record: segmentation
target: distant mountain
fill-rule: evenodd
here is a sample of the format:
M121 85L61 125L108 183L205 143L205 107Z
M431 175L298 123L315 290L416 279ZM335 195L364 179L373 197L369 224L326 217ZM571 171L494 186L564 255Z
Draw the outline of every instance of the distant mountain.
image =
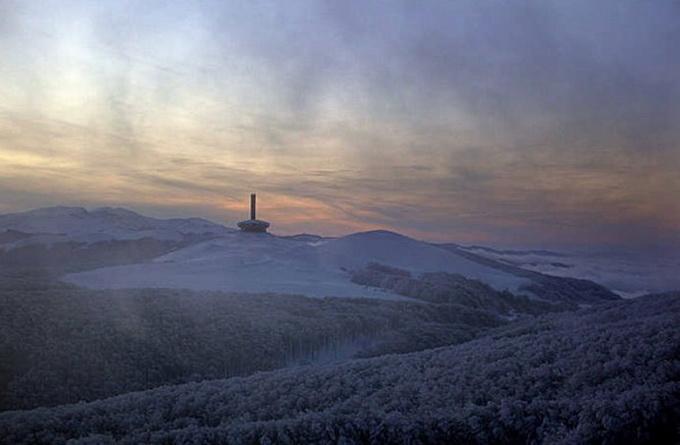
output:
M18 270L41 269L57 275L65 272L91 269L110 265L136 263L146 261L173 250L201 241L233 232L225 227L200 218L176 219L159 219L147 217L125 209L107 207L90 210L78 207L51 207L20 213L0 215L0 271L7 273Z
M619 298L603 287L591 282L551 277L505 265L464 252L453 251L386 231L371 231L330 239L278 237L270 234L230 233L178 249L147 262L86 271L66 276L68 282L94 288L164 287L205 290L290 293L317 296L399 298L393 288L367 287L350 280L354 272L374 262L407 270L415 275L436 272L452 273L481 282L497 291L508 291L540 299L589 303Z
M169 287L205 290L294 293L315 296L336 296L355 297L364 296L397 298L391 291L379 291L350 282L350 271L375 261L412 270L416 273L441 270L456 272L483 281L500 290L508 288L516 290L530 282L526 279L474 262L433 246L393 233L379 231L356 234L334 239L309 242L277 237L269 234L232 233L188 246L158 257L150 262L93 270L67 276L69 282L94 288Z
M365 266L368 262L375 262L406 269L416 273L443 271L459 273L464 276L482 280L498 290L511 289L523 284L523 280L509 274L451 253L434 245L407 237L396 233L383 230L378 230L348 235L320 245L318 249L320 257L327 263L347 268L356 268Z
M463 246L450 243L441 246L462 254L471 254L477 258L481 257L502 264L551 276L579 279L593 280L611 289L618 294L628 298L648 294L680 289L680 275L676 272L680 267L680 247L672 244L651 246L636 248L610 247L596 247L572 249L568 254L545 250L501 250L480 246Z
M50 207L19 213L0 215L0 233L13 230L34 235L34 241L40 240L86 242L98 242L108 240L120 240L139 239L147 237L163 240L171 240L176 241L187 235L205 234L220 235L233 231L222 226L200 218L174 219L159 219L144 216L126 209L106 207L89 210L79 207ZM32 241L23 241L26 245Z
M521 253L425 242L379 229L331 239L309 234L282 236L239 232L198 218L157 220L124 209L56 207L0 217L0 410L44 408L0 413L0 443L52 443L354 443L677 443L678 401L677 369L679 296L676 292L625 301L603 286L578 276L558 277L520 265L528 258L571 266L573 257L538 251ZM575 272L579 267L550 266Z
M491 258L485 255L479 255L455 244L443 244L439 247L474 262L520 277L530 280L530 282L522 287L523 291L528 292L539 298L554 301L570 301L584 303L590 303L605 300L611 300L621 298L606 287L592 281L566 276L555 276L520 267L512 263Z
M280 238L304 242L309 244L318 243L328 240L334 239L334 237L325 237L317 235L305 233L293 235L285 236L280 236Z
M484 253L501 256L521 256L532 255L558 257L567 257L568 255L564 253L546 250L517 250L505 249L501 250L479 245L464 246L451 243L450 245L458 248L462 250L478 253Z
M392 289L361 285L351 281L352 272L375 263L403 269L417 276L424 273L444 272L479 281L496 291L508 291L538 299L587 303L616 298L611 292L591 282L552 278L484 257L454 245L435 245L383 230L357 233L337 238L326 238L308 234L284 237L267 234L244 233L201 219L159 219L146 217L125 209L115 208L84 209L77 207L55 207L0 216L0 265L9 270L39 268L74 284L99 289L114 288L159 287L242 292L271 292L307 295L404 299L407 295L398 296Z

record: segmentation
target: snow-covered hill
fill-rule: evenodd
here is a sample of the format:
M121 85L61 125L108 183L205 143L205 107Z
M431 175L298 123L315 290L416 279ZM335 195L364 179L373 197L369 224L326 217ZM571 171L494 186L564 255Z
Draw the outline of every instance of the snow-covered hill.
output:
M542 298L546 285L536 286L540 274L528 275L510 270L498 261L483 259L475 254L428 243L383 230L358 233L338 238L325 238L313 235L281 237L265 233L244 233L198 218L166 220L146 217L124 209L103 208L92 210L74 207L54 207L16 214L0 215L0 265L10 269L42 268L72 284L99 289L112 289L146 287L245 292L269 292L323 296L390 298L405 299L388 289L363 286L351 281L351 273L373 262L407 270L415 275L427 272L446 272L481 281L497 291L507 291Z
M415 273L444 271L458 274L485 282L497 290L510 289L516 290L527 281L511 274L469 260L439 247L392 232L380 230L353 234L318 245L319 255L323 262L345 268L360 268L371 262L379 263L408 270Z
M454 246L458 249L505 264L516 266L523 269L561 277L568 277L592 280L608 287L618 294L625 297L634 297L650 293L667 291L680 288L680 276L677 272L680 268L680 246L658 246L640 251L629 251L618 249L587 249L573 250L568 253L539 250L498 250L481 246Z
M678 293L624 301L597 283L575 278L550 276L507 259L522 254L423 242L388 231L371 231L335 238L306 235L282 237L266 233L243 233L200 219L159 220L122 209L84 209L59 207L0 217L0 407L28 409L122 394L118 398L30 411L0 413L0 443L275 443L279 442L452 443L618 443L632 438L640 443L658 443L664 434L676 433L677 407ZM211 380L278 368L286 369L225 380ZM569 258L542 251L526 255L562 258L565 266ZM367 298L309 298L305 296L371 297ZM127 392L166 386L138 394Z
M0 277L38 271L45 276L57 277L69 272L88 270L107 266L145 262L177 249L205 240L229 234L234 231L200 218L176 219L159 219L146 217L125 209L103 208L88 210L77 207L52 207L21 213L0 215Z
M507 289L518 290L528 280L469 260L428 244L390 232L374 231L321 241L308 242L282 238L270 234L234 233L186 247L146 263L112 267L68 275L65 279L71 283L94 288L163 287L229 291L296 293L312 296L381 297L397 298L393 293L378 291L350 282L348 271L375 262L401 267L415 272L446 271L481 280L499 290Z
M178 241L188 235L222 235L231 231L222 226L200 218L176 219L159 219L143 216L127 209L106 207L89 210L79 207L50 207L19 213L0 215L0 233L7 231L14 231L32 235L9 243L2 243L1 248L10 249L32 244L70 242L93 243L111 240L135 240L147 237L159 240Z
M351 282L347 274L337 267L331 267L313 260L313 255L307 255L316 248L297 241L279 238L270 234L243 233L237 232L188 246L159 257L150 262L110 267L66 275L63 280L82 286L98 289L116 289L141 287L174 288L256 293L271 292L320 296L365 297L405 299L389 292L366 288Z

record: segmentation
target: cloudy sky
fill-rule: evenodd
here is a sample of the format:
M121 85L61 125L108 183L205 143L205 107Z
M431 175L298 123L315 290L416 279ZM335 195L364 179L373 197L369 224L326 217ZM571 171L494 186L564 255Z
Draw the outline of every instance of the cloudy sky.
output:
M246 1L202 0L0 0L0 214L53 205L121 206L154 216L199 216L230 225L248 216L248 194L258 192L260 216L270 221L275 234L307 232L334 236L379 227L422 239L503 246L554 246L617 245L637 247L680 241L680 37L680 2L674 0L411 1L407 0Z

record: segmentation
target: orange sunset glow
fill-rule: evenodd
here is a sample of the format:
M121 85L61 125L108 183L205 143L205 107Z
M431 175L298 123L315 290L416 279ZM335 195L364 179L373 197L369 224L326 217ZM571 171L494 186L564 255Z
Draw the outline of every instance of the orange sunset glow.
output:
M680 241L680 126L679 59L672 43L678 40L676 3L641 4L540 2L519 11L511 4L428 3L415 8L378 2L368 5L319 2L312 5L254 4L243 2L89 2L3 2L0 26L0 213L54 205L119 206L160 217L196 215L232 226L245 213L248 193L256 190L275 234L313 233L334 236L381 227L429 240L506 245L650 245Z

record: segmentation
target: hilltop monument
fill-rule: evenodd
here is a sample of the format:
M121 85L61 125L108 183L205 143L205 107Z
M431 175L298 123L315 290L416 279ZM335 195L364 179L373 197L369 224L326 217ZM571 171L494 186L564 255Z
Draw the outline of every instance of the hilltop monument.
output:
M270 225L270 223L266 221L262 220L258 220L256 217L256 194L250 194L251 199L250 206L250 219L237 222L237 226L243 231L246 232L265 233Z

